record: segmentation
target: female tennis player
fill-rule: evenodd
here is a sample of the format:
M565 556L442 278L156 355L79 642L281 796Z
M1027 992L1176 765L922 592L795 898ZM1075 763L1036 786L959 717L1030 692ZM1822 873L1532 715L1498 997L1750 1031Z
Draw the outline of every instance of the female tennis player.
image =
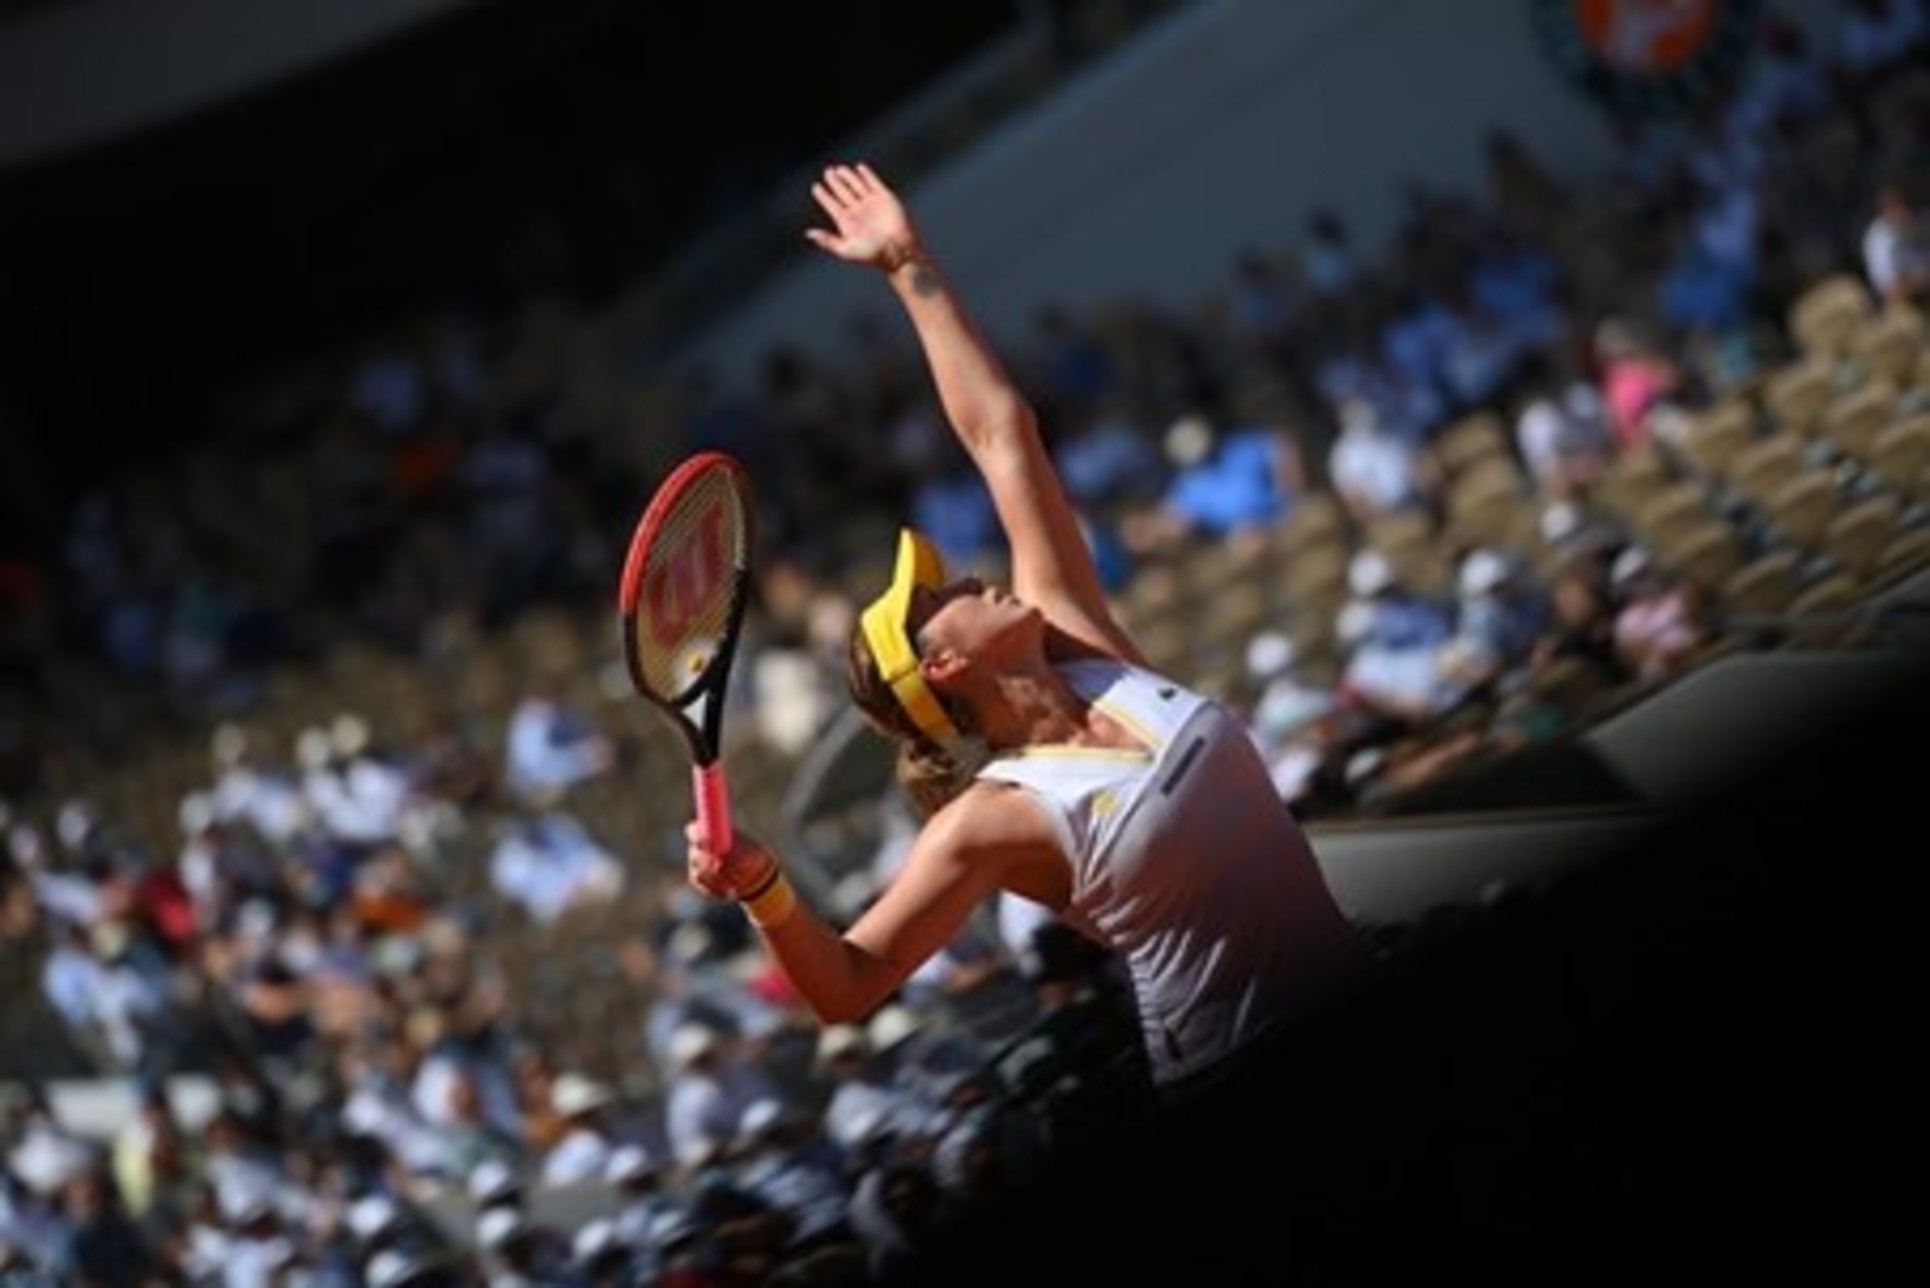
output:
M838 928L805 904L768 848L741 831L726 854L705 849L700 828L688 828L690 882L707 895L739 899L771 954L824 1023L864 1018L953 937L983 899L1005 890L1046 905L1120 955L1132 984L1154 1087L1172 1099L1220 1078L1234 1059L1351 983L1367 951L1327 888L1307 839L1276 790L1248 732L1234 713L1154 671L1111 613L1092 556L1027 402L949 282L898 195L866 164L827 167L812 192L830 225L805 232L828 255L881 272L915 332L952 431L988 486L1008 545L1011 591L946 575L938 550L915 530L899 533L891 582L863 611L850 643L849 688L871 723L898 743L898 778L921 814L921 830L891 880L850 927Z

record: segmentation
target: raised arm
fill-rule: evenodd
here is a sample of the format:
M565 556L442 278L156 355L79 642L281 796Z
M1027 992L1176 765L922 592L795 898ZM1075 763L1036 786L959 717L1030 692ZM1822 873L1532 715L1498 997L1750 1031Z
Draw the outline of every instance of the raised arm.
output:
M1033 409L945 277L901 200L867 164L829 166L812 191L833 226L806 229L806 237L824 251L844 261L874 266L884 273L918 338L946 418L986 484L1009 545L1013 592L1039 608L1053 625L1083 645L1141 662L1140 652L1112 616L1088 542L1042 440Z

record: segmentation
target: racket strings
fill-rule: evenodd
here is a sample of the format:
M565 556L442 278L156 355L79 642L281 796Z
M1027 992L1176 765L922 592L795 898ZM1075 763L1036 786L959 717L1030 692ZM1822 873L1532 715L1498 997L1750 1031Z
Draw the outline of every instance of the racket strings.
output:
M644 682L651 691L670 701L679 699L706 675L729 633L744 584L748 522L738 490L720 470L699 479L671 503L645 553L640 594L632 627Z

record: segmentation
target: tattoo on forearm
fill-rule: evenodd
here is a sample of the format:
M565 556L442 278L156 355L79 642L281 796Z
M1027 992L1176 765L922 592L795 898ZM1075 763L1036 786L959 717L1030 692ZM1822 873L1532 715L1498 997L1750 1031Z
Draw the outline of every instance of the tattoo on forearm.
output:
M934 266L921 260L913 264L910 288L919 295L930 295L938 292L942 284L940 275Z

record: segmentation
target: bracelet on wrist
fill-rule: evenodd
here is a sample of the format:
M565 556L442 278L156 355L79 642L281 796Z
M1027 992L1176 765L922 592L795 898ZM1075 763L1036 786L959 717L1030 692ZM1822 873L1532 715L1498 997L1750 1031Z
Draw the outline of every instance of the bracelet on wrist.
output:
M924 263L927 259L926 252L915 242L889 244L881 253L878 262L881 269L888 277L907 265Z
M781 866L773 860L768 871L751 886L736 896L738 902L748 902L763 895L773 887L783 874Z
M772 929L789 919L796 909L797 901L795 890L780 868L774 868L774 872L753 891L741 897L740 902L750 920L761 929Z

